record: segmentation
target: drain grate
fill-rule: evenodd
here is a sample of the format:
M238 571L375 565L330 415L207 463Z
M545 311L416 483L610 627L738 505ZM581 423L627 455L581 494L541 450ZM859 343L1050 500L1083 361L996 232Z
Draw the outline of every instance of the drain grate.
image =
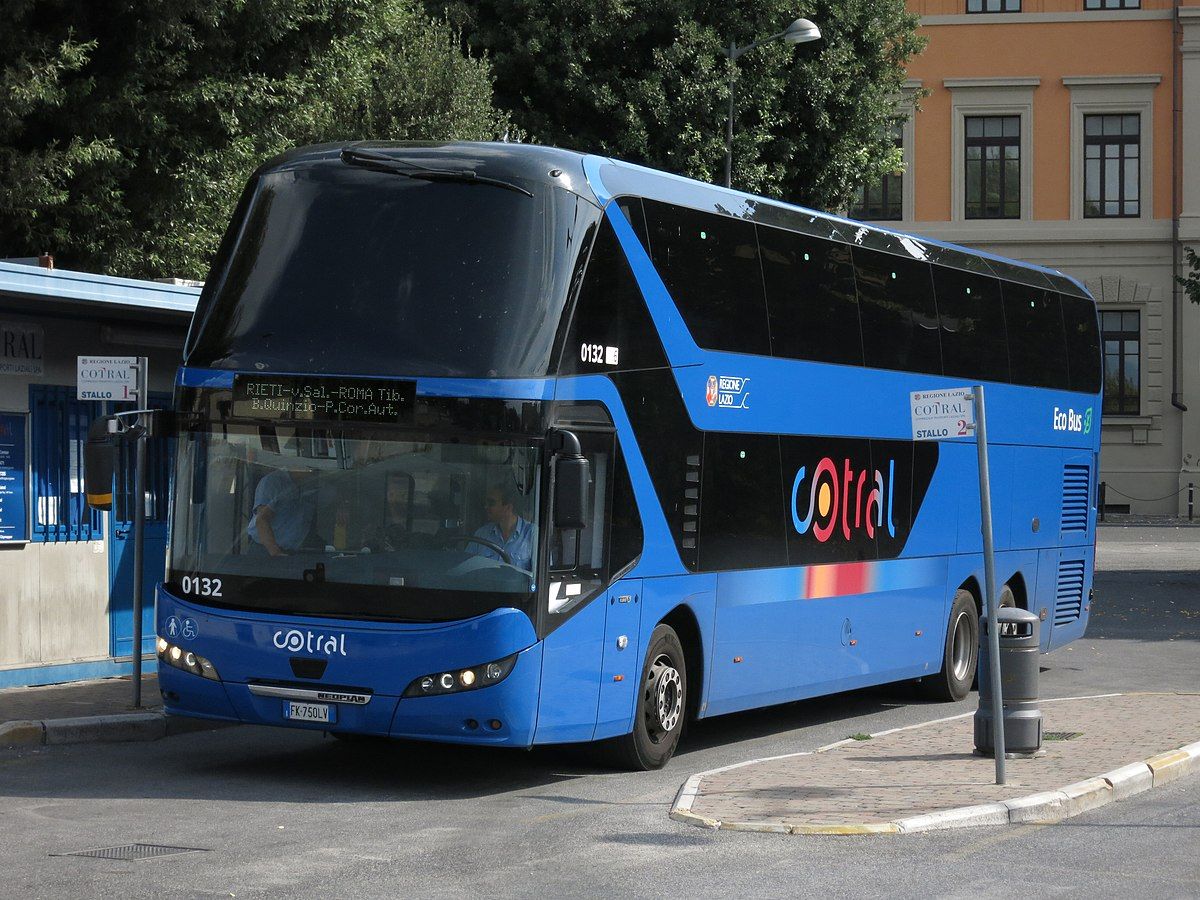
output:
M85 850L66 853L53 853L49 856L74 857L87 857L111 860L131 861L192 852L210 852L204 848L193 848L137 843L121 846Z
M1075 739L1082 736L1083 732L1068 732L1062 731L1060 732L1045 732L1043 735L1043 741L1067 741Z

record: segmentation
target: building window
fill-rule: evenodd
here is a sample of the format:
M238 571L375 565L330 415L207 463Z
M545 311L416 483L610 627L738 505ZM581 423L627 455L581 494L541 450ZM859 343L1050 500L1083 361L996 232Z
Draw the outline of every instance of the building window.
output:
M1085 0L1084 6L1085 10L1135 9L1140 9L1140 0Z
M1101 328L1104 353L1104 396L1103 413L1107 415L1138 415L1140 411L1140 334L1139 311L1102 311L1101 316Z
M1084 217L1136 217L1140 215L1140 118L1139 114L1109 115L1084 115Z
M1020 218L1020 116L979 116L966 118L965 161L966 201L965 215L967 219L988 218Z
M892 220L901 220L903 215L902 203L903 183L904 176L901 171L884 173L881 178L859 188L851 207L850 214L852 218L875 221ZM894 148L903 149L903 123L894 123L889 130Z
M967 13L1004 13L1021 11L1021 0L967 0Z
M101 514L87 507L83 482L83 450L90 421L104 413L104 403L75 400L75 389L67 387L33 385L30 389L33 541L84 541L100 539L103 533Z

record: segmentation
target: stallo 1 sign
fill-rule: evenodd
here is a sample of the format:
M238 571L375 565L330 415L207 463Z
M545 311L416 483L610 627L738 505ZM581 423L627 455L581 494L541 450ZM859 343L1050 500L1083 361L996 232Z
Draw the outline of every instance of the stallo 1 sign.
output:
M77 361L77 399L101 401L128 401L136 398L138 378L138 357L112 357L78 356Z
M947 440L974 436L975 408L971 387L910 393L912 435L913 441L934 440Z

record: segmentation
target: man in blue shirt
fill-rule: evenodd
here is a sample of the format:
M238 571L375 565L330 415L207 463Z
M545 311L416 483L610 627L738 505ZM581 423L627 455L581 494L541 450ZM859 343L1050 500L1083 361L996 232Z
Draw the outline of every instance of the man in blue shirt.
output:
M474 536L501 547L509 554L513 567L532 573L532 558L536 534L532 524L515 513L515 495L511 487L498 483L488 490L486 496L486 512L489 522L475 531ZM482 557L501 560L501 556L490 547L482 544L472 543L468 545L471 552Z
M246 533L272 556L282 556L295 551L308 544L316 513L316 496L315 485L311 483L313 472L307 469L290 471L279 468L260 479L255 491L254 514Z

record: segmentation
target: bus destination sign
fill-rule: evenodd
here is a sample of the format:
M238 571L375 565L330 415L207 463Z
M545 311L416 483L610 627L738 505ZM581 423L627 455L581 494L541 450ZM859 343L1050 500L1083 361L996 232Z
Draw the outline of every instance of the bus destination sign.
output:
M406 424L412 421L417 386L413 381L315 376L291 376L235 374L233 389L233 415L237 417L291 421L347 422L385 424Z

